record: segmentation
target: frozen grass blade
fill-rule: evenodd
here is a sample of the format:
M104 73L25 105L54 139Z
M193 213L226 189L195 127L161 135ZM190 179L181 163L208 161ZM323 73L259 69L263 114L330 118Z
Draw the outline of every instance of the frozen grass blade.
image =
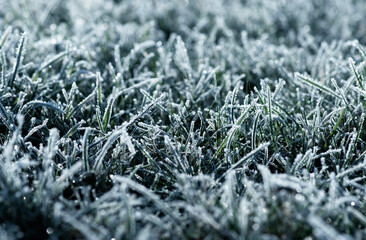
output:
M86 121L82 120L76 124L71 128L70 129L65 135L64 138L66 138L66 139L70 137L84 124L86 123L84 122Z
M37 69L36 74L38 74L44 69L45 69L51 65L59 61L65 57L65 56L69 54L69 52L65 51L63 52L62 52L56 55L45 62Z
M363 91L365 90L362 83L362 80L355 66L355 63L353 59L351 58L349 58L349 65L358 83L360 87Z
M91 100L96 93L96 91L95 89L92 93L87 96L84 100L79 103L67 114L64 115L66 115L65 118L68 119L72 117L77 111L81 109L81 107Z
M361 212L354 208L350 207L348 207L347 210L349 212L359 220L363 226L366 226L366 219L365 214L364 216Z
M26 35L27 34L23 33L20 40L18 45L16 57L16 61L14 65L13 70L11 74L10 78L8 82L8 85L11 89L13 86L15 79L18 72L19 67L21 64L24 54L25 51Z
M348 175L349 174L353 173L358 170L363 169L366 167L366 163L361 163L363 164L359 164L348 169L343 171L336 175L336 178L342 178Z
M5 108L1 102L0 103L0 118L3 123L7 126L9 125L8 122L9 117L7 112Z
M115 98L117 98L123 94L127 94L131 93L134 89L138 89L146 85L153 86L159 83L162 79L161 77L159 77L155 78L147 79L131 86L122 90L116 94Z
M108 150L112 145L118 138L121 138L121 142L126 144L131 154L135 154L135 149L132 143L132 140L130 136L129 137L127 132L125 128L121 128L123 129L113 131L113 132L109 137L100 152L97 156L95 160L93 169L97 171L101 170L102 162L103 160L106 155Z
M61 114L64 114L64 111L60 108L54 104L53 103L49 103L38 100L34 100L27 103L21 108L20 113L24 113L26 111L34 108L43 107L53 110Z
M344 107L344 108L341 114L333 128L328 138L327 137L327 142L325 144L325 148L327 148L327 147L329 143L329 142L333 136L337 129L339 125L340 124L343 117L346 112L347 107Z
M113 105L115 100L113 97L109 99L107 106L105 110L104 117L103 115L103 120L102 131L106 131L105 130L109 124L110 122L112 111Z
M189 166L188 162L184 161L185 160L180 157L182 156L179 156L174 146L173 146L171 141L168 136L164 136L164 141L165 143L173 154L174 159L177 164L181 170L181 172L186 173L188 172Z
M1 36L0 41L0 52L1 50L2 49L5 42L12 30L12 28L10 25Z
M212 159L216 159L226 145L228 144L229 140L235 133L240 127L241 123L245 120L245 118L249 112L253 105L255 105L255 103L253 103L253 104L247 107L239 117L236 121L232 128L229 131L227 135L222 142L219 147Z
M277 146L276 140L274 136L273 122L272 119L272 98L269 86L267 89L267 96L268 110L269 122L271 134L272 141L274 145L274 149L276 150L277 149L276 145Z
M192 71L192 69L185 45L180 36L177 36L176 39L176 47L175 45L176 50L176 54L175 61L178 65L181 71L188 77Z
M101 110L102 106L102 97L101 76L100 72L97 72L96 77L96 85L97 101L98 106Z
M316 83L314 80L309 77L307 77L299 73L296 73L295 76L302 81L318 89L327 94L337 98L340 98L334 91L330 89L325 86L321 85L320 83Z
M111 176L111 179L122 184L126 184L132 189L136 191L144 196L149 200L153 202L156 206L157 207L166 214L172 217L173 220L177 223L179 223L179 219L180 219L173 211L160 200L158 196L157 196L152 192L148 189L141 185L131 180L131 179L119 176Z
M82 146L83 151L82 154L84 165L85 172L89 170L89 149L88 151L89 143L89 137L91 130L90 128L87 128L85 131L83 139Z
M220 177L219 177L218 181L219 181L227 176L230 172L238 167L248 160L254 156L259 152L268 147L271 144L268 142L260 145L255 149L253 150L249 153L244 156L244 157L239 160L234 164Z
M251 140L252 142L252 149L255 149L256 147L256 136L259 118L261 114L261 111L257 111L253 125L252 130Z
M342 235L333 228L327 224L321 219L319 217L313 216L309 216L308 220L310 224L314 227L314 233L316 237L323 239L329 239L342 240L346 240L350 239L349 237Z
M38 131L43 128L46 127L49 120L50 119L45 119L43 123L42 124L35 127L30 131L29 132L24 138L24 141L27 141L30 136L31 136Z

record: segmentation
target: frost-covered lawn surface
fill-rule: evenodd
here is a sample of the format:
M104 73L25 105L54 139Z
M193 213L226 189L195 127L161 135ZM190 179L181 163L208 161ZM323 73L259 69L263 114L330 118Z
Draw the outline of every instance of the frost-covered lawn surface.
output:
M186 0L0 0L0 239L280 239L366 239L366 233L366 142L365 120L366 94L366 2L353 0Z

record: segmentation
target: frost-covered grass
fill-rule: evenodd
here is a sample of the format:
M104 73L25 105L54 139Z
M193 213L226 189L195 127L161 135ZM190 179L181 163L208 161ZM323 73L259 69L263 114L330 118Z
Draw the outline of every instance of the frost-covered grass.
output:
M0 239L260 239L366 239L366 142L365 119L366 97L366 3L354 0L168 0L0 0Z

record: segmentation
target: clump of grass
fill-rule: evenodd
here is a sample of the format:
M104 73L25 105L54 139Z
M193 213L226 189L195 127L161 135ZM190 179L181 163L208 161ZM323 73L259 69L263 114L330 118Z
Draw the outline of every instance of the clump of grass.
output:
M209 0L195 1L95 0L91 2L71 1L0 1L0 125L0 236L7 239L261 239L364 239L366 223L365 197L365 79L366 71L364 21L365 4L349 0L321 1L239 1Z

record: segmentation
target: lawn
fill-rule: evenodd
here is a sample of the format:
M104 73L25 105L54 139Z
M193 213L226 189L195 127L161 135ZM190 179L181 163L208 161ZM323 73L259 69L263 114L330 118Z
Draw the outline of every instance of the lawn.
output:
M0 0L0 240L19 239L136 239L140 240L157 239L366 239L366 126L365 119L366 97L366 2L352 0L56 0Z

